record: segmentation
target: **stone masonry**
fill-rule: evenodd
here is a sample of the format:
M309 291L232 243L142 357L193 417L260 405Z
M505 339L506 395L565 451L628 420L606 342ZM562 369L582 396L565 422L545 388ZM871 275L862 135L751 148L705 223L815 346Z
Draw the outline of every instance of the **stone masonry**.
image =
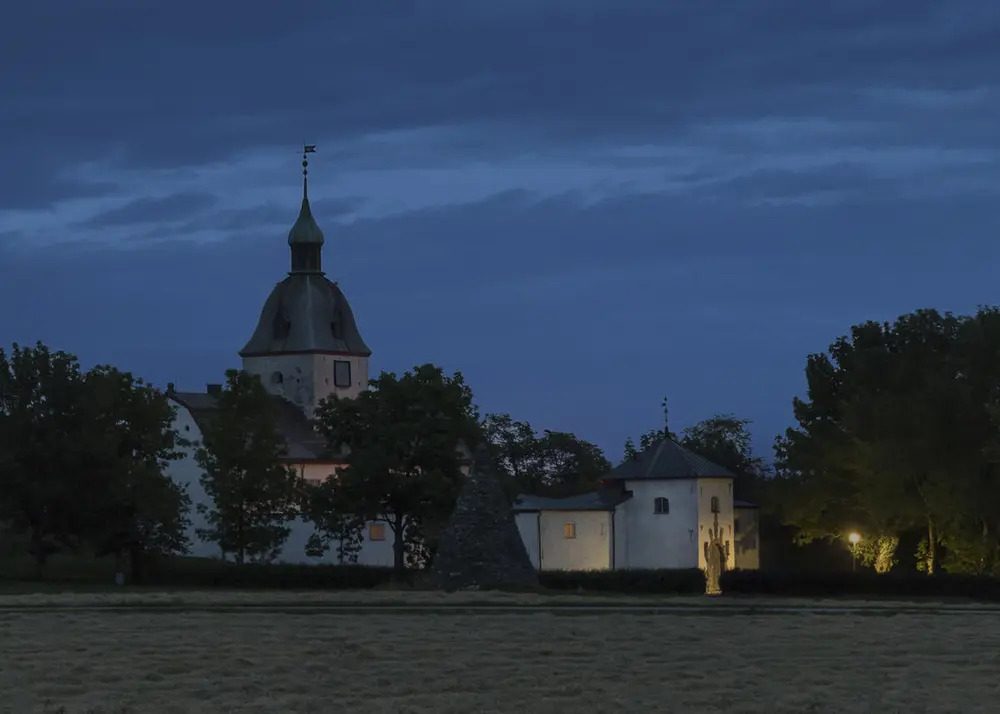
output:
M474 463L456 503L455 509L441 537L439 548L428 573L428 585L448 589L486 588L500 586L538 586L538 575L531 563L515 521L513 511L499 480L491 457L485 445L480 445L474 456Z

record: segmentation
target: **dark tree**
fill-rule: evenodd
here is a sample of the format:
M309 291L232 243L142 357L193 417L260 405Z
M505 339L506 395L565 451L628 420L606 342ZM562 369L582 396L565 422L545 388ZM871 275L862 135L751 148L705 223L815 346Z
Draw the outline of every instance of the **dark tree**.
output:
M751 434L749 430L750 420L738 418L731 414L720 414L704 420L684 430L679 443L686 448L727 469L736 474L734 494L737 499L755 501L760 495L760 487L768 472L767 466L763 459L753 454Z
M787 522L798 527L801 539L840 538L854 529L863 535L867 558L881 573L892 567L895 546L902 531L922 527L926 535L920 554L924 570L933 574L938 564L938 546L949 540L958 545L969 523L967 503L996 490L986 449L997 430L990 417L990 405L997 402L996 368L986 365L996 353L996 316L984 310L972 319L922 309L890 323L869 322L853 327L850 336L838 339L825 354L810 355L807 364L808 399L793 402L798 428L790 429L777 445L784 492L782 509Z
M87 402L90 415L87 427L89 481L94 488L87 511L88 537L97 555L114 554L122 561L127 558L133 582L141 582L146 560L152 556L187 552L189 543L186 531L190 524L190 499L185 489L171 480L165 471L170 462L181 457L182 442L172 426L175 411L163 393L111 367L97 367L86 374Z
M462 449L482 438L472 394L459 372L448 378L439 367L427 363L399 376L386 372L369 382L369 389L353 399L330 398L321 404L315 417L332 450L348 449L348 464L332 481L331 501L346 514L363 521L380 520L389 524L394 538L394 567L399 570L405 567L407 550L430 544L447 519L462 484Z
M286 444L278 429L276 402L265 390L258 377L241 371L229 370L213 416L203 429L203 441L196 453L198 464L204 471L201 482L212 504L198 504L198 510L207 517L209 527L198 531L199 536L218 544L223 552L233 554L239 565L249 560L268 562L276 557L290 534L289 521L298 514L301 503L302 483L295 470L281 462L286 453Z
M484 435L498 469L505 491L510 499L521 493L534 493L539 489L540 455L537 436L529 423L522 421L516 421L508 414L487 414L481 423Z
M10 532L25 537L41 577L48 556L67 547L79 545L90 490L81 473L80 464L85 461L89 446L86 439L87 397L83 376L76 358L64 352L52 352L40 342L34 347L21 347L15 343L9 354L0 348L0 523Z
M321 557L333 547L338 563L356 563L363 545L364 519L351 512L356 504L339 502L341 492L335 475L320 484L306 486L303 495L303 517L313 524L315 530L307 545L307 554L313 557Z
M508 495L529 494L556 497L575 495L594 490L611 466L600 448L569 433L546 430L540 437L527 422L514 421L508 414L490 414L483 421L483 429Z

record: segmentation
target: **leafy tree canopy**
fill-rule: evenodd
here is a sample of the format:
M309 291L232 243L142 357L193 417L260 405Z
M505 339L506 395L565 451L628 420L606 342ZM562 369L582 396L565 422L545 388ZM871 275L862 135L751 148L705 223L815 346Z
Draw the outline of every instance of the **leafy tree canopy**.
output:
M86 503L89 490L79 475L79 464L86 460L88 443L84 436L87 420L86 385L76 357L64 352L53 352L38 342L34 347L22 347L15 343L9 353L0 348L0 521L8 531L25 536L40 573L48 556L66 547L79 545L83 529L81 503Z
M234 555L236 562L242 564L248 560L268 562L276 557L290 534L289 520L299 512L303 482L293 469L283 463L287 445L278 429L277 403L265 390L258 377L241 371L229 370L213 416L202 429L202 445L196 451L197 462L204 472L200 480L212 503L198 505L198 509L207 519L209 526L198 531L200 537L218 544L223 553Z
M148 555L185 553L189 546L187 534L191 501L185 489L170 479L165 470L169 463L181 457L182 442L173 428L174 411L165 394L114 368L103 366L95 368L86 374L88 420L85 439L89 445L86 467L90 469L91 491L87 510L88 536L98 555L111 553L128 557L134 581L141 580L143 562Z
M1000 393L997 360L1000 355L1000 318L994 309L982 309L972 318L922 309L889 323L868 322L853 327L850 334L835 341L826 353L811 355L806 362L807 398L793 401L797 427L788 430L775 446L782 480L782 510L785 521L799 529L801 539L839 538L854 530L880 542L890 542L906 529L922 526L927 534L921 556L929 573L936 569L936 545L951 543L955 553L969 550L969 533L974 542L996 545L996 518L976 511L973 503L991 499L998 489L989 448L998 433L991 411Z
M513 420L509 414L489 414L483 421L483 429L505 482L505 489L511 497L518 494L526 494L559 497L581 494L595 489L604 475L612 468L599 447L570 433L546 430L539 436L527 422Z
M449 515L462 483L462 467L469 449L483 438L472 393L459 372L448 378L436 365L424 364L398 376L387 371L369 382L369 388L354 399L329 398L317 410L316 421L333 452L347 451L348 463L334 478L330 498L350 515L363 520L382 520L390 526L394 540L394 565L398 569L405 567L407 549L418 549L431 543Z
M685 429L679 442L684 447L727 469L737 475L734 488L734 495L737 499L754 501L759 498L769 469L762 457L754 455L752 447L752 438L749 428L751 420L738 418L731 414L718 414Z

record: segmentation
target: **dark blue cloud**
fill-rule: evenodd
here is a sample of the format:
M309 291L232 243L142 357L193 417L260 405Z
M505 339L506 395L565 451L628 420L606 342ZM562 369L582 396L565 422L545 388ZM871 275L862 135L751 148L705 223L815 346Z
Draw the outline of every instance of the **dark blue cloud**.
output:
M195 192L182 192L159 198L145 198L137 199L83 221L80 225L91 228L177 222L185 220L193 214L199 214L215 205L217 198L210 194Z
M5 158L27 158L17 144L42 152L85 143L95 159L117 147L132 166L175 165L222 159L250 146L289 144L303 135L343 138L374 131L426 125L483 122L532 127L539 140L559 141L660 135L692 122L780 113L866 114L874 110L868 101L850 93L856 87L971 88L993 83L1000 7L991 2L844 2L819 4L780 0L720 5L612 0L585 3L539 2L496 9L496 2L399 2L389 9L365 3L294 4L242 3L238 12L227 5L184 2L165 4L109 4L103 12L64 0L43 5L18 4L1 40L0 84L15 106L0 113ZM37 27L49 40L13 28Z

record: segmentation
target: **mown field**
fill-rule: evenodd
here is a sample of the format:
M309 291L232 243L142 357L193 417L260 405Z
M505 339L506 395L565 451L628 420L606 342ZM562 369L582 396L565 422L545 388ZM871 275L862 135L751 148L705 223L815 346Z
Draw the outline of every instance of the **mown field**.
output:
M726 608L656 615L615 611L565 615L549 609L511 613L456 614L438 610L341 614L283 609L275 596L292 601L308 596L294 593L128 595L134 605L172 598L174 606L157 611L0 612L0 712L54 712L102 714L260 712L470 713L479 712L631 712L800 714L827 713L997 712L1000 661L1000 621L995 612L940 613L931 608L891 616L847 610L839 614L728 613ZM0 607L51 604L106 605L111 594L40 595L0 597ZM416 593L395 595L430 604L504 599L529 606L532 596ZM272 611L226 611L223 604L272 603ZM374 602L392 595L370 593ZM311 593L316 602L331 594Z
M115 588L112 562L57 555L43 583L25 581L32 564L22 557L0 561L0 712L62 714L188 714L230 712L361 712L458 713L495 712L558 713L667 711L676 714L764 714L996 712L1000 694L1000 607L969 602L915 601L908 598L807 599L799 597L669 595L559 591L520 593L479 592L445 593L396 589L298 590L171 587ZM681 608L676 612L622 611L628 606ZM184 567L199 569L211 565L193 561ZM574 611L575 605L609 610ZM456 613L455 606L479 608Z

